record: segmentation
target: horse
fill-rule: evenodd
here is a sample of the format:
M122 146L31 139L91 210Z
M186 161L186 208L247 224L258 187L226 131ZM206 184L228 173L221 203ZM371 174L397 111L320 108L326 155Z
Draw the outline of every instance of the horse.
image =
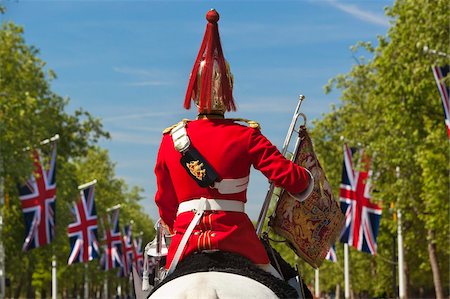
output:
M258 267L249 260L237 254L228 252L216 251L213 252L204 252L192 254L183 259L177 266L174 272L170 274L148 292L139 292L141 286L135 282L136 298L141 299L145 298L156 299L162 298L189 299L205 298L209 299L236 298L265 298L269 299L286 298L314 298L302 281L298 281L297 272L283 260L277 262L282 268L282 275L288 282L278 278Z

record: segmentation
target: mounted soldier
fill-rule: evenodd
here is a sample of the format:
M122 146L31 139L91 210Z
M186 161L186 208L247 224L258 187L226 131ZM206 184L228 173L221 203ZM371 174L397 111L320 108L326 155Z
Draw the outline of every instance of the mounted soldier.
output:
M155 257L155 279L150 298L226 298L274 298L313 297L299 277L299 272L282 259L269 243L268 230L284 237L296 254L315 268L319 267L342 226L343 216L330 191L324 188L329 185L315 153L304 123L297 131L295 127L299 115L307 118L299 111L303 97L299 101L281 153L261 132L259 124L250 120L226 118L224 113L237 110L233 97L233 77L222 51L218 28L219 14L211 9L206 16L208 22L205 34L191 73L184 104L187 110L193 101L198 111L196 120L184 120L164 130L155 168L157 183L156 201L161 219L157 223L157 238L145 247L146 257ZM256 230L245 211L250 171L251 166L263 173L271 183L259 217ZM281 188L276 207L269 219L267 232L261 233L275 185ZM144 261L143 290L149 290L150 263ZM298 133L291 161L284 157L294 132Z
M165 130L158 154L155 170L158 189L155 198L162 222L173 235L168 253L166 266L169 274L176 268L177 263L189 255L200 252L223 251L236 253L245 257L255 264L276 276L281 277L269 263L269 259L263 245L257 236L253 225L246 213L244 207L247 200L247 188L251 166L255 167L277 186L282 187L295 197L302 200L312 191L313 179L310 172L286 159L268 139L261 133L259 125L252 121L225 118L225 112L236 110L232 93L233 78L228 65L223 55L218 29L219 14L214 10L210 10L206 16L208 22L204 38L192 70L184 104L185 109L189 109L193 100L198 110L197 119L191 121L185 120Z

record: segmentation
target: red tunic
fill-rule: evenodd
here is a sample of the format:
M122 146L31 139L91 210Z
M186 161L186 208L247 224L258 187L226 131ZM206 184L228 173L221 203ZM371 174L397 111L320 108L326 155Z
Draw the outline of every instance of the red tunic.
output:
M285 159L277 149L256 129L241 125L230 119L202 119L189 122L186 126L187 132L192 144L216 171L221 179L236 179L248 176L252 165L262 173L277 186L281 187L294 194L301 192L306 189L309 179L309 175L304 168L298 166ZM190 211L176 215L179 203L193 199L205 198L238 200L243 202L247 201L246 190L236 194L220 194L216 189L200 187L181 165L180 161L181 155L175 148L170 134L164 134L158 154L155 170L157 181L157 190L155 201L159 209L160 217L175 233L170 246L167 258L167 268L171 263L175 252L187 227L193 218L194 213ZM269 260L263 246L255 233L255 229L247 214L238 212L207 211L191 235L180 260L185 256L197 251L218 249L240 254L257 264L267 264Z

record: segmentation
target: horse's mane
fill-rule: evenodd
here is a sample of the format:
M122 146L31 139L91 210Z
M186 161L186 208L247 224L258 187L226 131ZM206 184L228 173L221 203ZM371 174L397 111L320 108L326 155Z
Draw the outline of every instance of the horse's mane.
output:
M206 253L198 253L190 255L183 259L177 266L176 270L165 278L159 285L154 288L150 294L151 295L160 287L164 284L170 281L185 275L201 272L223 272L230 273L247 277L259 282L269 288L280 298L297 298L298 296L296 290L284 281L277 278L271 274L261 269L255 265L249 260L239 255L230 252L216 251L218 252Z

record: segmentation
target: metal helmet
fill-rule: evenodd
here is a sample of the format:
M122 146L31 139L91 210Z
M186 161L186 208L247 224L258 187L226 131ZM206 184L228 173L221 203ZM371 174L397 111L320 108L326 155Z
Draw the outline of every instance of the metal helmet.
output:
M185 99L184 106L186 109L190 109L191 101L194 101L200 113L219 113L223 114L226 111L236 110L232 94L233 82L233 77L230 71L229 65L225 59L222 50L218 28L219 15L216 10L212 9L205 15L208 22L203 41L193 67L190 77Z

